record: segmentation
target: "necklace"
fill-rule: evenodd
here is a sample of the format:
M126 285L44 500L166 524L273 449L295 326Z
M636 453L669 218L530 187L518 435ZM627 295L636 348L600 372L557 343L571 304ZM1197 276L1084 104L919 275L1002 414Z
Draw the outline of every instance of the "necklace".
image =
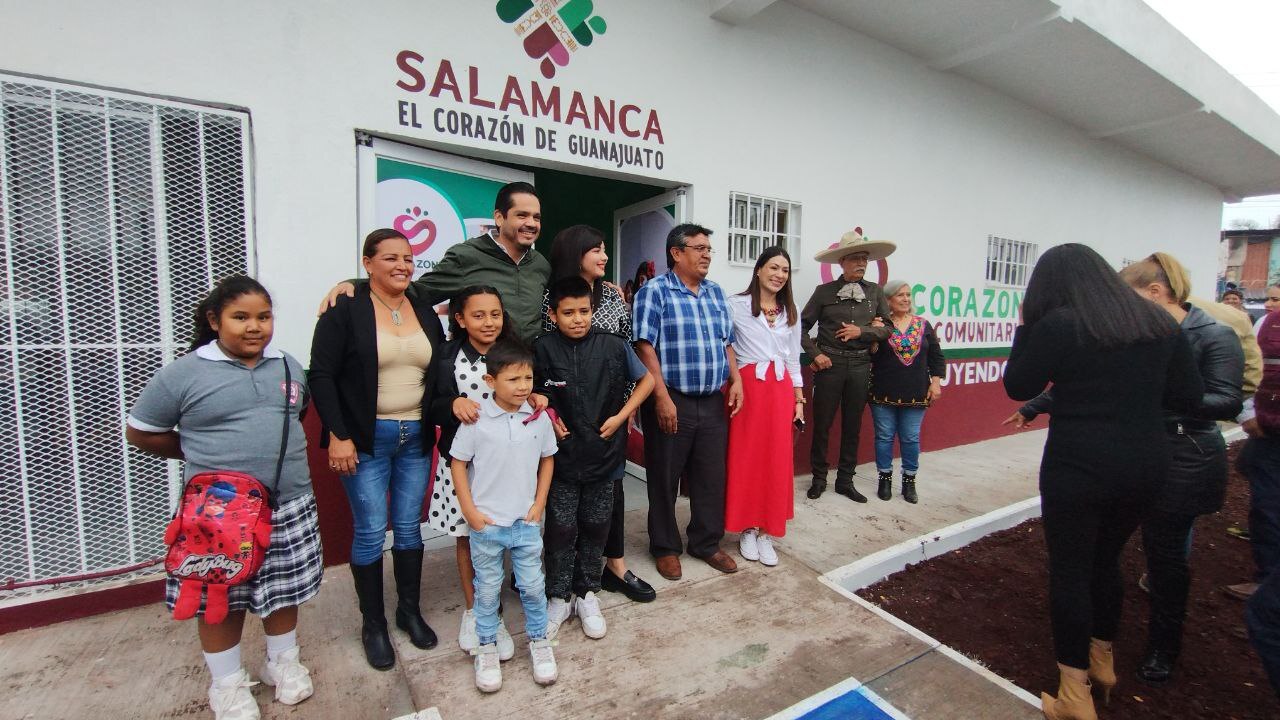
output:
M370 290L370 294L381 304L389 310L391 314L392 324L398 327L402 325L403 320L400 309L408 298L402 296L400 303L394 308L390 307L378 294Z
M767 308L762 307L761 311L765 316L768 322L771 324L779 317L781 311L781 307Z

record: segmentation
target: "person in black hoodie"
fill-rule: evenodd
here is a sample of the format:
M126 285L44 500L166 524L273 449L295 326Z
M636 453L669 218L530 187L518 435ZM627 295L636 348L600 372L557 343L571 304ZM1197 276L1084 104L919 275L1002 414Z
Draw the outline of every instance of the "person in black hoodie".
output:
M547 502L545 549L548 603L548 638L555 639L563 622L576 613L586 635L596 640L608 630L597 599L601 586L604 548L611 521L615 474L625 457L627 421L651 392L655 381L624 338L592 328L592 288L582 277L569 276L552 283L548 298L557 332L542 335L534 344L535 391L548 397L549 407L558 414L567 433L558 431L560 446ZM625 392L633 381L636 385L628 399Z
M1147 654L1137 673L1138 679L1150 685L1162 685L1170 679L1179 652L1190 584L1189 553L1192 528L1197 516L1215 512L1222 508L1228 472L1226 446L1216 421L1234 419L1242 409L1244 354L1233 330L1216 322L1208 314L1187 302L1191 284L1185 269L1176 259L1164 253L1156 253L1121 270L1121 276L1134 290L1168 312L1179 324L1190 344L1204 387L1204 394L1185 412L1165 412L1165 427L1171 452L1167 480L1151 513L1142 522L1142 542L1147 562L1150 590L1150 614Z
M1081 244L1067 244L1046 250L1031 275L1023 304L1023 325L1016 331L1003 382L1009 397L1026 402L1054 384L1054 406L1040 471L1043 525L1048 553L1050 614L1060 677L1057 695L1042 694L1043 713L1052 720L1095 718L1090 679L1107 693L1114 684L1111 645L1117 631L1123 595L1118 558L1122 549L1161 490L1168 467L1168 441L1164 426L1164 408L1190 408L1203 396L1203 387L1186 338L1168 314L1135 295L1096 252Z
M413 255L407 239L393 228L371 231L363 245L363 264L370 282L361 284L353 298L340 297L334 309L321 317L315 327L308 381L324 426L320 444L328 450L330 468L341 476L353 514L354 533L350 564L363 617L362 640L369 665L385 671L396 662L383 611L383 544L389 520L393 531L392 557L398 595L396 626L408 632L415 647L434 648L438 638L420 615L419 600L423 553L420 524L425 493L430 483L431 450L435 432L426 412L431 400L432 358L444 340L440 323L432 305L405 294L413 273Z

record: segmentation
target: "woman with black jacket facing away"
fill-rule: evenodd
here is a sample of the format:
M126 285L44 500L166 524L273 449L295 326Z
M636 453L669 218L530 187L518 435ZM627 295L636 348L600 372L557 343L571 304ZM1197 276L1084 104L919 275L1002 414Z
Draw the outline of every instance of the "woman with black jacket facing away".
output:
M372 231L364 241L362 261L370 282L360 284L353 297L340 296L333 309L319 317L314 333L308 381L324 426L321 443L328 451L330 468L340 475L351 506L354 529L350 563L363 620L361 638L369 665L384 671L394 665L395 655L388 636L383 607L383 545L389 520L393 533L392 557L398 597L396 623L419 649L435 647L438 638L420 615L419 602L423 552L420 524L429 478L434 427L427 416L433 379L430 368L444 337L438 317L430 304L405 294L413 274L413 254L407 239L393 228Z
M1120 275L1134 290L1170 314L1178 322L1190 344L1204 387L1204 394L1185 412L1166 411L1165 424L1171 455L1165 483L1151 511L1142 523L1142 541L1147 563L1150 588L1150 613L1147 654L1136 675L1147 684L1162 685L1169 680L1179 651L1190 583L1189 542L1195 517L1222 509L1228 472L1227 449L1216 421L1234 419L1242 409L1244 355L1235 333L1186 301L1191 287L1185 268L1174 257L1158 252L1123 269Z
M1023 325L1016 331L1003 383L1011 399L1027 401L1054 384L1054 406L1040 471L1043 524L1049 561L1051 623L1061 680L1056 697L1042 693L1043 713L1052 720L1096 719L1090 679L1107 693L1114 682L1111 648L1119 620L1123 593L1118 560L1121 550L1155 500L1166 477L1169 453L1164 423L1165 407L1186 408L1199 401L1204 391L1186 339L1169 315L1131 291L1095 251L1077 243L1050 248L1039 260L1030 278L1023 305Z

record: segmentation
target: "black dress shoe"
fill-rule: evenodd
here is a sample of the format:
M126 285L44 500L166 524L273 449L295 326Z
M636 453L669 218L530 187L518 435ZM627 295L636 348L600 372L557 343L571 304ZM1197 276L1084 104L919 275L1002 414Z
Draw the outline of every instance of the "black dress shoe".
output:
M827 486L826 482L814 481L811 485L806 494L809 499L814 500L819 499L821 495L825 492Z
M839 485L835 487L835 492L848 498L858 503L867 503L868 501L867 497L859 492L851 485L843 486Z
M624 594L631 600L637 602L650 602L656 599L656 592L652 586L628 570L621 579L607 567L603 571L601 578L601 588L611 592L620 592Z
M1159 687L1165 685L1171 678L1175 661L1174 656L1159 650L1151 650L1146 656L1141 665L1135 674L1138 680L1148 685Z

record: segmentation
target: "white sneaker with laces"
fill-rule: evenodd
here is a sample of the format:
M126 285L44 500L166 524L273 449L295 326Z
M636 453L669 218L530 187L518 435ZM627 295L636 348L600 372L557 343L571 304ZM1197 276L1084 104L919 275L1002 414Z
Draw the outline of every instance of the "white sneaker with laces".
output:
M473 609L464 609L458 635L458 644L461 650L468 652L476 649L479 645L478 636L476 630L476 621Z
M594 639L599 639L605 637L607 630L607 625L605 619L600 610L598 598L595 593L590 591L574 601L574 611L580 620L584 634L588 637Z
M260 675L264 683L275 688L275 700L287 705L295 705L311 697L314 691L313 684L309 676L309 670L299 662L299 648L295 646L279 655L276 662L267 661Z
M553 651L553 641L545 639L530 642L530 651L535 682L541 685L549 685L555 683L558 678L558 670Z
M778 557L772 543L772 538L766 534L760 533L757 540L757 545L759 560L763 565L771 567L778 565Z
M502 685L502 675L498 649L496 644L488 644L477 647L473 652L474 658L475 682L477 688L483 692L490 693L498 691Z
M758 530L751 528L742 532L739 539L739 548L741 557L746 560L752 561L756 561L760 559L760 555L758 545Z
M496 643L500 660L504 662L513 658L515 653L514 642L505 625L505 619L499 615L499 624Z
M556 640L561 624L574 615L575 604L572 598L568 601L557 597L548 600L547 613L547 628L546 635L548 640Z
M212 683L209 690L209 699L210 707L214 714L215 720L259 720L260 711L250 689L257 682L251 682L247 673L242 667L237 673Z

